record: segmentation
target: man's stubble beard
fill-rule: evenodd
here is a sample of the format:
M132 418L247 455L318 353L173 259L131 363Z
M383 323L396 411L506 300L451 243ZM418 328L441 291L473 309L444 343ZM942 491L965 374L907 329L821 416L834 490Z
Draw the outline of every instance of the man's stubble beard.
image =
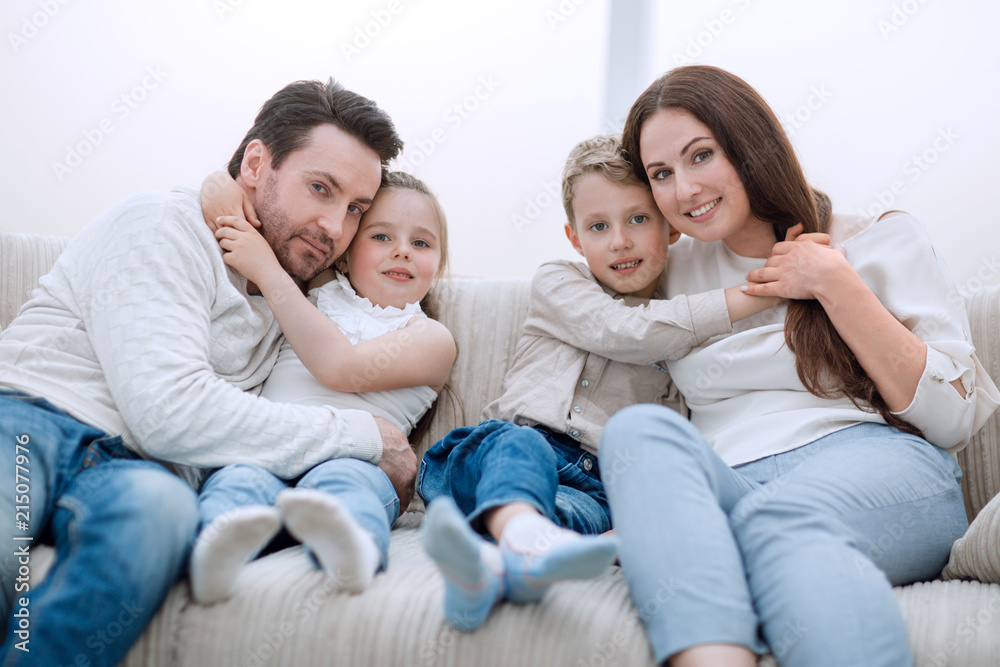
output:
M271 247L283 269L294 278L303 282L307 282L334 263L337 254L334 242L325 234L321 232L309 233L304 230L297 233L291 233L292 225L286 213L277 202L274 173L268 175L263 189L258 191L258 200L255 204L255 209L261 224L259 231ZM294 253L291 247L292 241L297 235L314 239L326 245L331 249L326 258L318 259Z

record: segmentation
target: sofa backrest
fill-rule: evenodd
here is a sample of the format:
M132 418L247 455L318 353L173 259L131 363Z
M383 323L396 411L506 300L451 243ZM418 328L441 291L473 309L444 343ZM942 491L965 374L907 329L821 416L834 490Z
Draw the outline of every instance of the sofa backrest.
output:
M427 431L418 444L418 456L454 427L478 423L482 409L499 395L528 306L529 279L495 279L451 278L441 281L438 288L439 318L452 332L458 345L458 358L448 381L449 388L461 399L461 406L444 395ZM48 271L69 239L13 233L0 231L0 329L6 327L37 284L39 277ZM969 520L1000 490L1000 411L997 411L958 457L964 472L963 487ZM971 325L971 334L980 361L994 379L1000 380L1000 285L973 290L963 294Z
M13 233L0 231L0 330L4 329L14 318L20 307L27 299L41 276L48 272L68 242L69 238L63 237Z

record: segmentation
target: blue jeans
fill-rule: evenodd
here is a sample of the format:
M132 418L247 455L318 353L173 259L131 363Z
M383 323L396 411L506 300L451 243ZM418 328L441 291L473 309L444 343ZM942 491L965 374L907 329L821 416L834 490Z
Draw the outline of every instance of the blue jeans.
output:
M381 553L383 568L387 566L391 527L399 516L399 500L387 475L377 466L361 460L346 458L327 461L314 467L296 481L289 482L282 480L260 467L243 464L231 465L216 471L204 482L199 499L202 530L218 517L236 508L253 505L274 505L278 493L289 486L301 488L313 488L335 495L361 527L371 533Z
M946 564L953 541L968 528L960 485L961 470L951 455L919 438L880 424L860 424L831 434L797 449L730 469L689 422L667 408L646 405L629 407L612 417L603 433L601 450L606 486L619 540L621 565L657 661L700 643L740 644L762 654L769 647L782 666L912 665L906 627L891 586L934 578Z
M450 495L475 528L483 533L482 518L485 512L513 502L527 502L556 524L584 534L599 534L611 528L610 513L596 457L582 449L568 436L553 433L546 428L523 426L500 420L488 420L477 426L455 429L429 449L422 460L418 476L417 491L427 504L440 495Z
M0 656L1 665L118 665L152 619L183 568L192 545L197 524L196 497L191 487L156 463L139 459L121 445L121 440L77 420L42 399L0 388L0 540L0 572L2 576L0 619L9 620ZM58 555L45 581L27 589L27 576L33 565L23 550L44 539L53 541Z

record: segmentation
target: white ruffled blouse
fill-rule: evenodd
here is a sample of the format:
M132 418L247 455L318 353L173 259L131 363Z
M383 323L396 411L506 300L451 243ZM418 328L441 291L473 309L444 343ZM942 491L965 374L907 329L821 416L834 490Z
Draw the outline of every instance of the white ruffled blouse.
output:
M431 387L425 386L382 391L353 393L328 389L315 379L302 363L286 340L282 344L275 366L263 386L261 395L273 401L306 405L328 405L336 408L364 410L394 422L407 436L438 395ZM309 291L308 297L321 311L330 318L354 345L404 327L413 317L426 317L418 303L407 304L404 308L380 307L358 294L345 276L339 273L336 279Z

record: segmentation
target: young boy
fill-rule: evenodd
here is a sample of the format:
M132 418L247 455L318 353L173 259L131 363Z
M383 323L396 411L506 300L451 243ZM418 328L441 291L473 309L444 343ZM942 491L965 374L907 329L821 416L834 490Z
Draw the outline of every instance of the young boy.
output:
M422 543L445 575L444 617L456 628L472 631L484 622L498 599L526 602L538 600L555 580L597 577L615 558L616 538L602 534L612 528L596 453L602 428L612 414L633 403L661 403L683 410L679 395L658 361L682 356L712 336L730 332L734 321L768 308L778 302L742 295L738 287L668 300L657 299L669 244L678 238L658 210L648 186L639 181L622 155L619 136L600 136L581 143L571 151L563 173L563 202L567 215L566 236L587 262L554 261L541 265L532 282L529 310L501 396L485 408L481 425L455 429L429 450L422 461L417 490L429 506L422 530ZM488 533L499 545L485 541L479 533Z

